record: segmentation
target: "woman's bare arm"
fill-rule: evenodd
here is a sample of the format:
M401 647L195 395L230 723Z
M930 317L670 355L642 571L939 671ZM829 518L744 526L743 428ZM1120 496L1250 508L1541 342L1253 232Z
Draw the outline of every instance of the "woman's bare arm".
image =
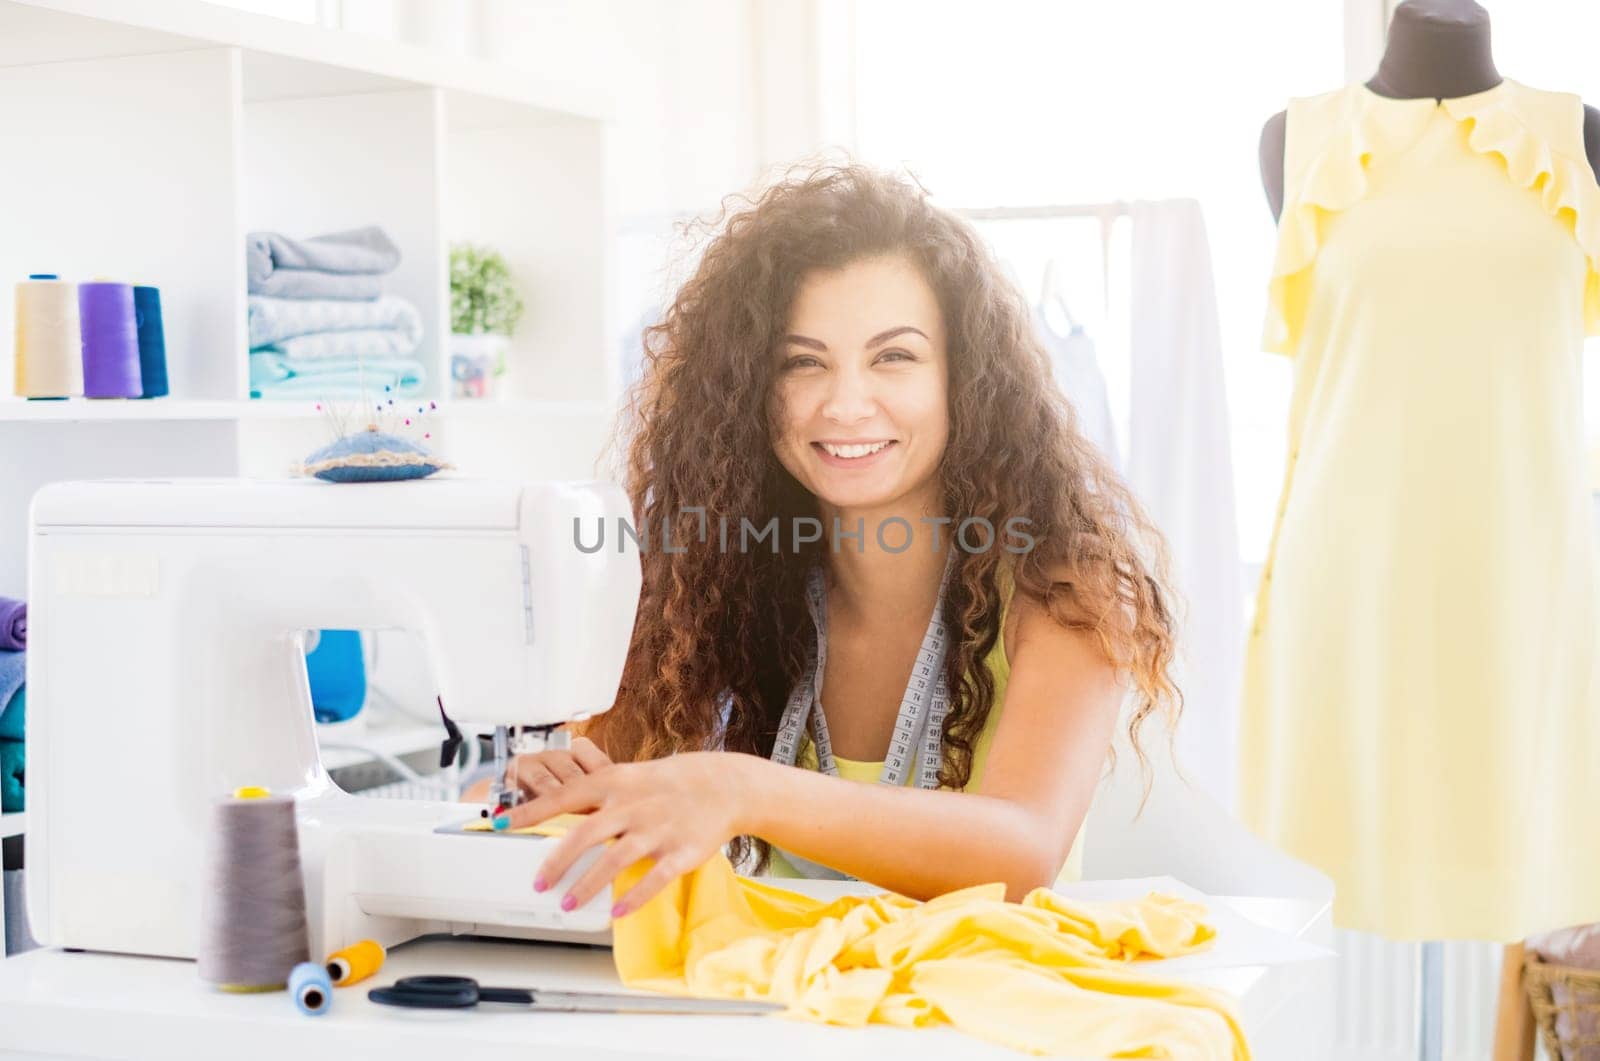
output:
M743 755L738 765L745 830L794 853L913 898L926 898L971 884L1002 880L1012 900L1054 880L1089 808L1107 756L1123 690L1117 674L1086 635L1065 629L1039 604L1018 595L1006 641L1012 673L979 793L964 793L857 784Z
M693 752L611 767L577 777L509 812L506 823L513 828L532 825L565 812L589 812L544 859L533 887L538 891L562 885L574 862L588 849L611 841L604 852L567 889L563 909L584 904L632 863L649 858L655 863L619 901L614 917L636 909L676 877L694 869L736 835L755 834L799 855L912 898L926 898L976 883L1002 882L1013 900L1053 880L1070 849L1099 779L1118 712L1122 683L1087 636L1064 629L1040 606L1019 601L1007 649L1012 671L980 793L921 790L850 782L741 753Z

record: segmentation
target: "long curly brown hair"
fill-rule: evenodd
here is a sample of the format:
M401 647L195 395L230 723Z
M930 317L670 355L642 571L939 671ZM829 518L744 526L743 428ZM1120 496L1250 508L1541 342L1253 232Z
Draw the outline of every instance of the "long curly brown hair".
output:
M644 332L645 365L615 438L627 456L626 478L637 526L656 534L666 522L679 551L666 551L654 537L644 553L642 595L620 691L612 709L590 721L584 730L618 762L711 747L769 756L788 693L802 673L815 632L803 598L805 572L827 546L719 548L717 527L817 516L817 501L780 465L772 441L780 435L772 397L778 374L777 349L799 286L810 271L834 269L864 258L899 254L914 264L936 295L948 330L949 434L940 469L947 515L984 518L996 529L1024 516L1034 547L1021 555L998 548L958 553L944 606L953 644L945 663L952 701L944 726L943 787L962 789L970 778L973 747L994 705L994 679L983 661L1000 636L1003 582L1045 604L1062 625L1092 635L1108 661L1129 678L1137 699L1128 728L1138 755L1140 726L1157 710L1176 720L1182 698L1168 676L1175 638L1163 542L1121 480L1078 431L1073 410L1049 379L1048 359L1033 330L1029 308L969 223L931 204L920 185L860 164L807 165L756 195L725 200L695 270L657 324ZM766 860L766 844L740 838L734 854Z

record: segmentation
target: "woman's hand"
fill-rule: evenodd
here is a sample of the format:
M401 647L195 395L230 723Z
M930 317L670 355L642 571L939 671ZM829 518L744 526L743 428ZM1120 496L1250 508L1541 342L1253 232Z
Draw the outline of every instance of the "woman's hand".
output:
M590 899L627 867L646 857L656 864L613 906L612 917L620 917L640 907L676 877L695 870L741 832L746 799L740 762L747 756L721 752L691 752L651 761L621 764L571 779L509 812L510 828L531 826L562 813L591 813L559 841L541 867L533 888L541 892L556 886L579 857L592 846L615 840L566 893L560 905L570 912Z
M580 736L574 738L569 749L549 749L537 753L515 756L507 766L506 784L518 787L530 799L554 792L565 783L614 765L608 756L588 738ZM483 802L489 798L490 779L485 779L468 788L462 795L462 802Z
M577 779L614 765L607 755L587 737L578 736L573 739L568 749L549 749L537 753L515 756L508 768L507 783L518 787L531 799L548 794Z

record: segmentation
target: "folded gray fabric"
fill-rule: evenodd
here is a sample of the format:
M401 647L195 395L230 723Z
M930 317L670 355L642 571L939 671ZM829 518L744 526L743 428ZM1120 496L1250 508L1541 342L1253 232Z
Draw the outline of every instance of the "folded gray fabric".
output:
M376 225L299 240L271 232L254 232L247 235L247 271L251 292L257 292L257 286L266 282L279 271L314 271L323 273L381 275L393 271L400 261L399 250L385 232Z
M392 331L414 348L421 338L422 326L418 310L405 299L391 295L368 301L314 300L278 298L252 295L247 300L248 342L251 349L278 344L293 337L352 331Z
M306 270L282 269L274 272L263 281L250 283L248 291L252 294L285 298L345 300L374 300L382 294L383 277L375 274L346 274Z
M257 349L277 352L297 361L327 361L343 359L405 357L414 353L420 342L419 332L394 329L365 329L358 330L326 332L283 339Z
M4 956L14 956L40 946L31 934L27 918L24 869L5 870L3 874L4 902Z

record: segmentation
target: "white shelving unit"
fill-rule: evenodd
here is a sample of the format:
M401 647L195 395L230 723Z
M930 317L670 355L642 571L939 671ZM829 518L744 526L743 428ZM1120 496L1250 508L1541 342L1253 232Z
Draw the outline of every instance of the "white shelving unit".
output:
M160 422L165 421L324 420L327 415L313 401L172 399L157 401L126 399L99 400L78 398L54 401L30 401L0 398L0 422ZM605 402L547 402L511 399L479 401L445 401L432 414L436 419L497 421L507 418L559 417L576 415L605 416L612 410ZM354 402L337 403L347 415L354 415Z
M384 287L415 302L424 320L428 444L464 475L544 477L590 476L612 423L618 380L606 330L607 140L610 100L496 65L189 0L0 0L0 282L0 539L0 595L25 596L28 498L45 482L73 477L277 476L331 438L331 423L312 401L250 400L246 350L245 234L263 228L299 237L376 223L400 246L403 260ZM36 271L80 281L103 277L156 285L161 290L171 395L162 399L29 401L11 397L14 359L12 283ZM502 401L453 401L448 398L448 249L454 241L487 242L506 256L528 309L512 346ZM410 752L438 738L417 724L377 734L391 752ZM23 815L4 815L0 831L21 832Z
M162 294L171 396L149 400L9 401L14 307L8 290L0 305L0 594L23 593L27 500L40 484L60 478L167 475L278 475L331 437L331 426L311 401L250 401L246 351L245 233L262 228L300 237L368 224L382 225L401 247L402 263L384 285L419 306L424 328L428 443L465 475L589 476L612 423L618 380L606 332L606 127L611 103L593 94L496 65L190 0L0 0L0 168L0 279L50 271L72 281L104 276L156 285ZM487 242L507 256L527 308L510 355L502 402L448 400L448 248L455 241Z

